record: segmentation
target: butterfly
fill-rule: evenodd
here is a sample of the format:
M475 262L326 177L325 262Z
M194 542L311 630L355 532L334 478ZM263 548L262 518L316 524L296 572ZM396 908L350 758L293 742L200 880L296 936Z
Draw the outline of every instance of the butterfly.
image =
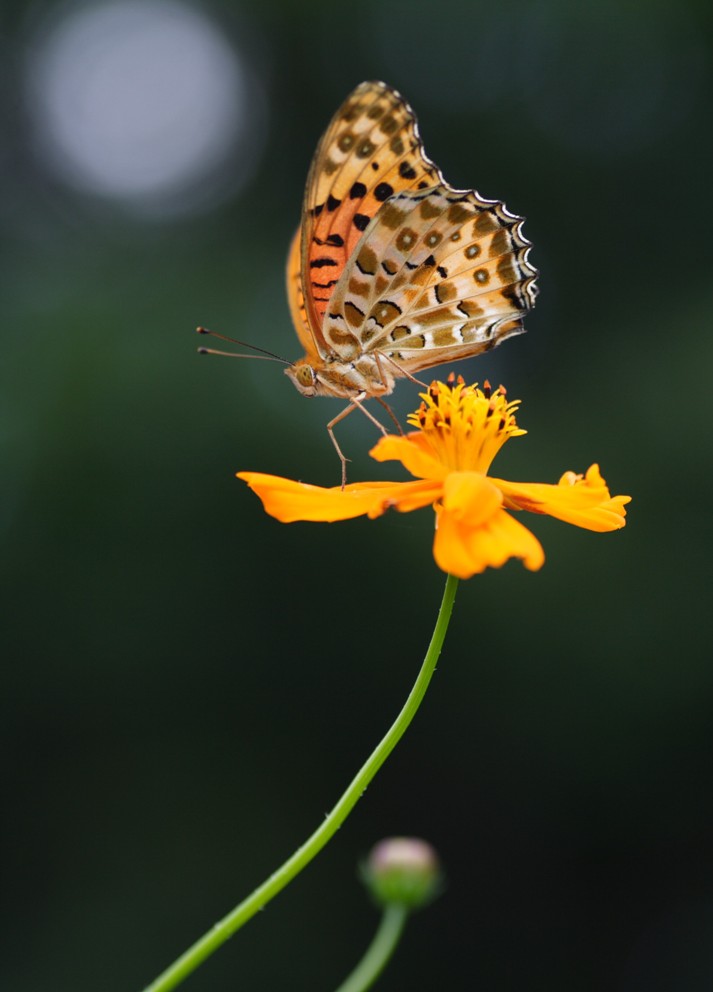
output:
M530 243L522 233L523 219L509 211L502 202L483 198L475 191L453 189L425 153L414 112L398 92L383 82L369 81L358 85L337 111L319 143L308 173L301 222L288 252L287 291L292 320L306 355L286 366L285 373L304 396L324 395L348 399L348 407L326 426L342 462L343 484L346 461L331 428L357 406L383 429L361 404L367 398L381 399L392 392L397 379L443 363L473 357L524 331L523 316L535 304L537 271L529 262Z
M301 223L291 245L287 269L287 289L293 323L307 355L284 371L303 394L346 397L388 395L397 377L449 361L472 357L523 331L522 316L535 303L537 272L528 260L530 242L522 235L522 220L497 200L486 200L476 192L452 189L425 153L413 111L398 92L381 82L364 82L353 91L335 115L317 147L307 180Z
M308 174L301 221L288 255L287 287L291 316L306 355L284 370L301 394L342 397L351 401L348 411L364 399L391 394L396 379L442 363L473 357L524 331L522 316L535 304L537 271L529 262L530 243L522 234L523 220L496 200L485 199L476 192L452 189L425 153L414 112L399 93L381 81L360 83L337 111L319 143Z

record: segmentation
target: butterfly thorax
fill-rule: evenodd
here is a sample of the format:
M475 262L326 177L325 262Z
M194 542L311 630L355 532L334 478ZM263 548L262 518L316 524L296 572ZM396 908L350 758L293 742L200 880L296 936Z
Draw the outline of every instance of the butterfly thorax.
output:
M373 354L360 356L353 362L344 361L339 358L304 357L285 369L285 373L290 379L301 394L309 397L318 395L339 397L349 399L364 393L368 396L385 395L391 393L394 387L394 378L385 367L386 361Z

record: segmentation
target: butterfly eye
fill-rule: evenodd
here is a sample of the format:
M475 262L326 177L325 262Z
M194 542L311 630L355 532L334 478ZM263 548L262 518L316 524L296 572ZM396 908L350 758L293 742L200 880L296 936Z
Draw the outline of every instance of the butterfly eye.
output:
M315 385L315 375L311 366L307 364L304 364L297 367L295 371L295 376L299 384L305 387L311 387Z

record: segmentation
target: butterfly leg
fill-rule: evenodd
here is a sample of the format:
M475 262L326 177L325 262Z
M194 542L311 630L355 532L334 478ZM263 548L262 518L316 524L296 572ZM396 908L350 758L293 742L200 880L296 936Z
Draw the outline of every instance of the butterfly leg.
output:
M383 382L386 382L381 365L380 359L384 359L392 364L400 374L414 383L423 387L423 388L427 388L427 384L416 378L409 372L405 368L401 366L391 357L375 351L374 356Z
M402 427L392 409L382 397L376 396L374 397L386 411L395 425L400 435L404 437L404 432ZM382 433L386 433L385 429L381 426Z
M331 440L341 462L341 488L344 489L346 482L346 468L348 460L342 451L333 430L334 426L342 420L357 408L353 400L345 409L327 424L327 430Z
M349 405L339 414L327 424L328 433L342 464L342 489L346 484L346 465L349 460L344 455L337 441L333 431L334 426L350 414L353 410L358 409L378 428L383 435L388 434L386 429L363 404L368 395L363 391L353 397ZM393 412L384 401L376 397L387 410L396 424L400 432L403 433Z
M363 401L366 397L366 393L362 392L357 396L352 399L352 404L362 412L379 430L383 435L387 435L387 430L365 406L363 406ZM379 401L388 411L398 426L395 416L386 403L378 397L372 397Z

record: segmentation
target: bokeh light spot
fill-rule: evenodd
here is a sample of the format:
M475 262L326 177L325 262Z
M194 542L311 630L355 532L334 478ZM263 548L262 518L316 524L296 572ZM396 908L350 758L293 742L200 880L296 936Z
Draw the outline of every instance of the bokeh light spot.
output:
M28 77L30 106L40 158L62 180L73 187L119 201L149 213L186 212L194 202L205 202L207 190L231 157L240 157L239 171L245 178L260 142L262 100L256 99L254 78L227 39L205 14L177 0L114 0L101 4L67 8L41 29L32 46ZM201 196L191 195L202 187Z

